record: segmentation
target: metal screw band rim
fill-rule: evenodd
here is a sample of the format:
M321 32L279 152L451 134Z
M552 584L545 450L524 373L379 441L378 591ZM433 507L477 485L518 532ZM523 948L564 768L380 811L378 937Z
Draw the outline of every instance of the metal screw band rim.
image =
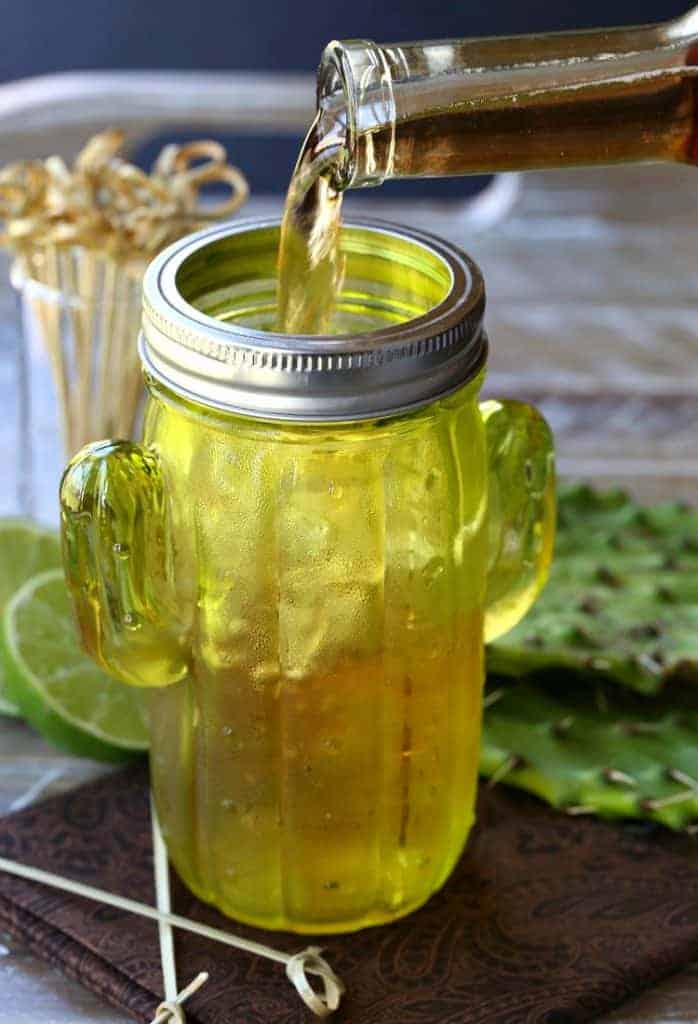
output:
M140 351L145 370L169 388L204 405L262 419L317 422L366 419L400 414L456 390L479 373L486 361L487 341L482 324L485 304L484 285L478 267L456 247L428 234L376 221L349 221L347 226L420 245L439 258L450 274L451 286L447 297L419 318L360 334L323 336L292 336L223 323L197 309L184 299L177 285L177 273L187 260L206 247L241 233L278 227L278 220L265 219L220 225L180 240L155 258L147 270L144 283L143 322Z

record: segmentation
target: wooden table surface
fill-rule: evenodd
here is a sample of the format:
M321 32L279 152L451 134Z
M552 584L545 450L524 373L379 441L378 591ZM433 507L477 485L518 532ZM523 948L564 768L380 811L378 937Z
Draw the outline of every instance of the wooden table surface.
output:
M489 294L488 328L492 345L488 394L535 399L555 429L561 474L608 486L623 485L648 501L679 497L698 503L698 338L696 310L698 303L698 210L695 172L681 167L650 167L503 177L479 201L469 207L420 201L408 204L391 200L389 188L348 198L347 214L368 214L425 228L459 242L478 260L485 274ZM121 1024L125 1019L0 934L0 989L4 1024ZM80 783L104 767L58 755L19 723L0 718L0 814ZM21 511L28 463L27 434L20 431L21 363L14 297L8 285L0 283L0 394L3 407L0 429L4 471L0 488L0 515ZM698 1021L698 963L635 999L604 1020L618 1024L664 1024ZM38 509L45 520L55 520L54 480L48 475L37 490ZM279 202L257 198L246 209L251 216L278 212ZM30 440L36 447L46 443L43 432L36 427ZM1 267L0 282L7 282L5 267Z

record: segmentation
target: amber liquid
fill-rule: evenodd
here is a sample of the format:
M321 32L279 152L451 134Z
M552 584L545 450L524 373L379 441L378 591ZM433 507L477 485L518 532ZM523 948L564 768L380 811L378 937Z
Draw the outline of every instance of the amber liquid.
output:
M277 329L284 333L296 335L319 335L332 333L332 314L343 282L344 270L338 244L341 221L342 193L333 186L333 169L339 154L334 146L324 146L317 117L306 137L289 185L282 219L278 269Z
M446 878L461 851L473 819L481 710L486 532L483 515L486 465L485 439L475 383L440 403L402 420L316 428L225 420L201 410L183 408L155 390L146 410L145 441L157 449L168 468L169 499L178 527L180 606L189 613L188 677L153 692L151 767L154 789L169 851L178 872L195 893L241 921L302 931L340 931L391 920L424 902Z
M506 171L665 161L698 162L696 78L691 74L674 74L627 82L611 83L581 91L578 96L565 91L555 95L515 93L495 104L475 106L469 101L444 109L431 110L398 123L399 140L394 150L393 177L438 177ZM374 136L375 148L388 146L387 133Z

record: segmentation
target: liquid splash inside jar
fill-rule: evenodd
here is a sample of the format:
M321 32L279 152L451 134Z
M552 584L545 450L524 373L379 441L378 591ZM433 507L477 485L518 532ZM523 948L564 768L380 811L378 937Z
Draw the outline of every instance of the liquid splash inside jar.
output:
M456 247L415 231L368 223L344 225L338 237L345 275L326 336L275 334L278 223L227 224L175 244L154 261L146 275L141 353L149 392L142 443L106 442L82 449L67 469L61 491L65 561L83 643L101 665L129 684L152 687L152 782L170 856L191 891L233 917L262 927L333 933L391 921L422 904L444 882L461 852L474 819L484 642L518 622L543 584L551 554L554 515L552 446L548 428L534 409L517 403L477 401L485 370L484 285L477 266Z

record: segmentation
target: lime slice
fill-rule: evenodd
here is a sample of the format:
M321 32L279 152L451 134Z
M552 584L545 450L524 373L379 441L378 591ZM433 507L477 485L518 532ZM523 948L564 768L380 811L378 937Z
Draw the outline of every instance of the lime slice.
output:
M148 693L115 681L95 665L79 647L66 584L61 570L53 570L31 577L7 603L2 622L6 679L9 695L29 722L47 739L74 754L109 761L124 761L148 748Z
M18 519L0 519L0 615L11 597L26 580L40 572L61 566L61 557L59 541L56 533L38 526L30 521ZM18 707L8 697L4 670L0 662L0 714L19 715Z

